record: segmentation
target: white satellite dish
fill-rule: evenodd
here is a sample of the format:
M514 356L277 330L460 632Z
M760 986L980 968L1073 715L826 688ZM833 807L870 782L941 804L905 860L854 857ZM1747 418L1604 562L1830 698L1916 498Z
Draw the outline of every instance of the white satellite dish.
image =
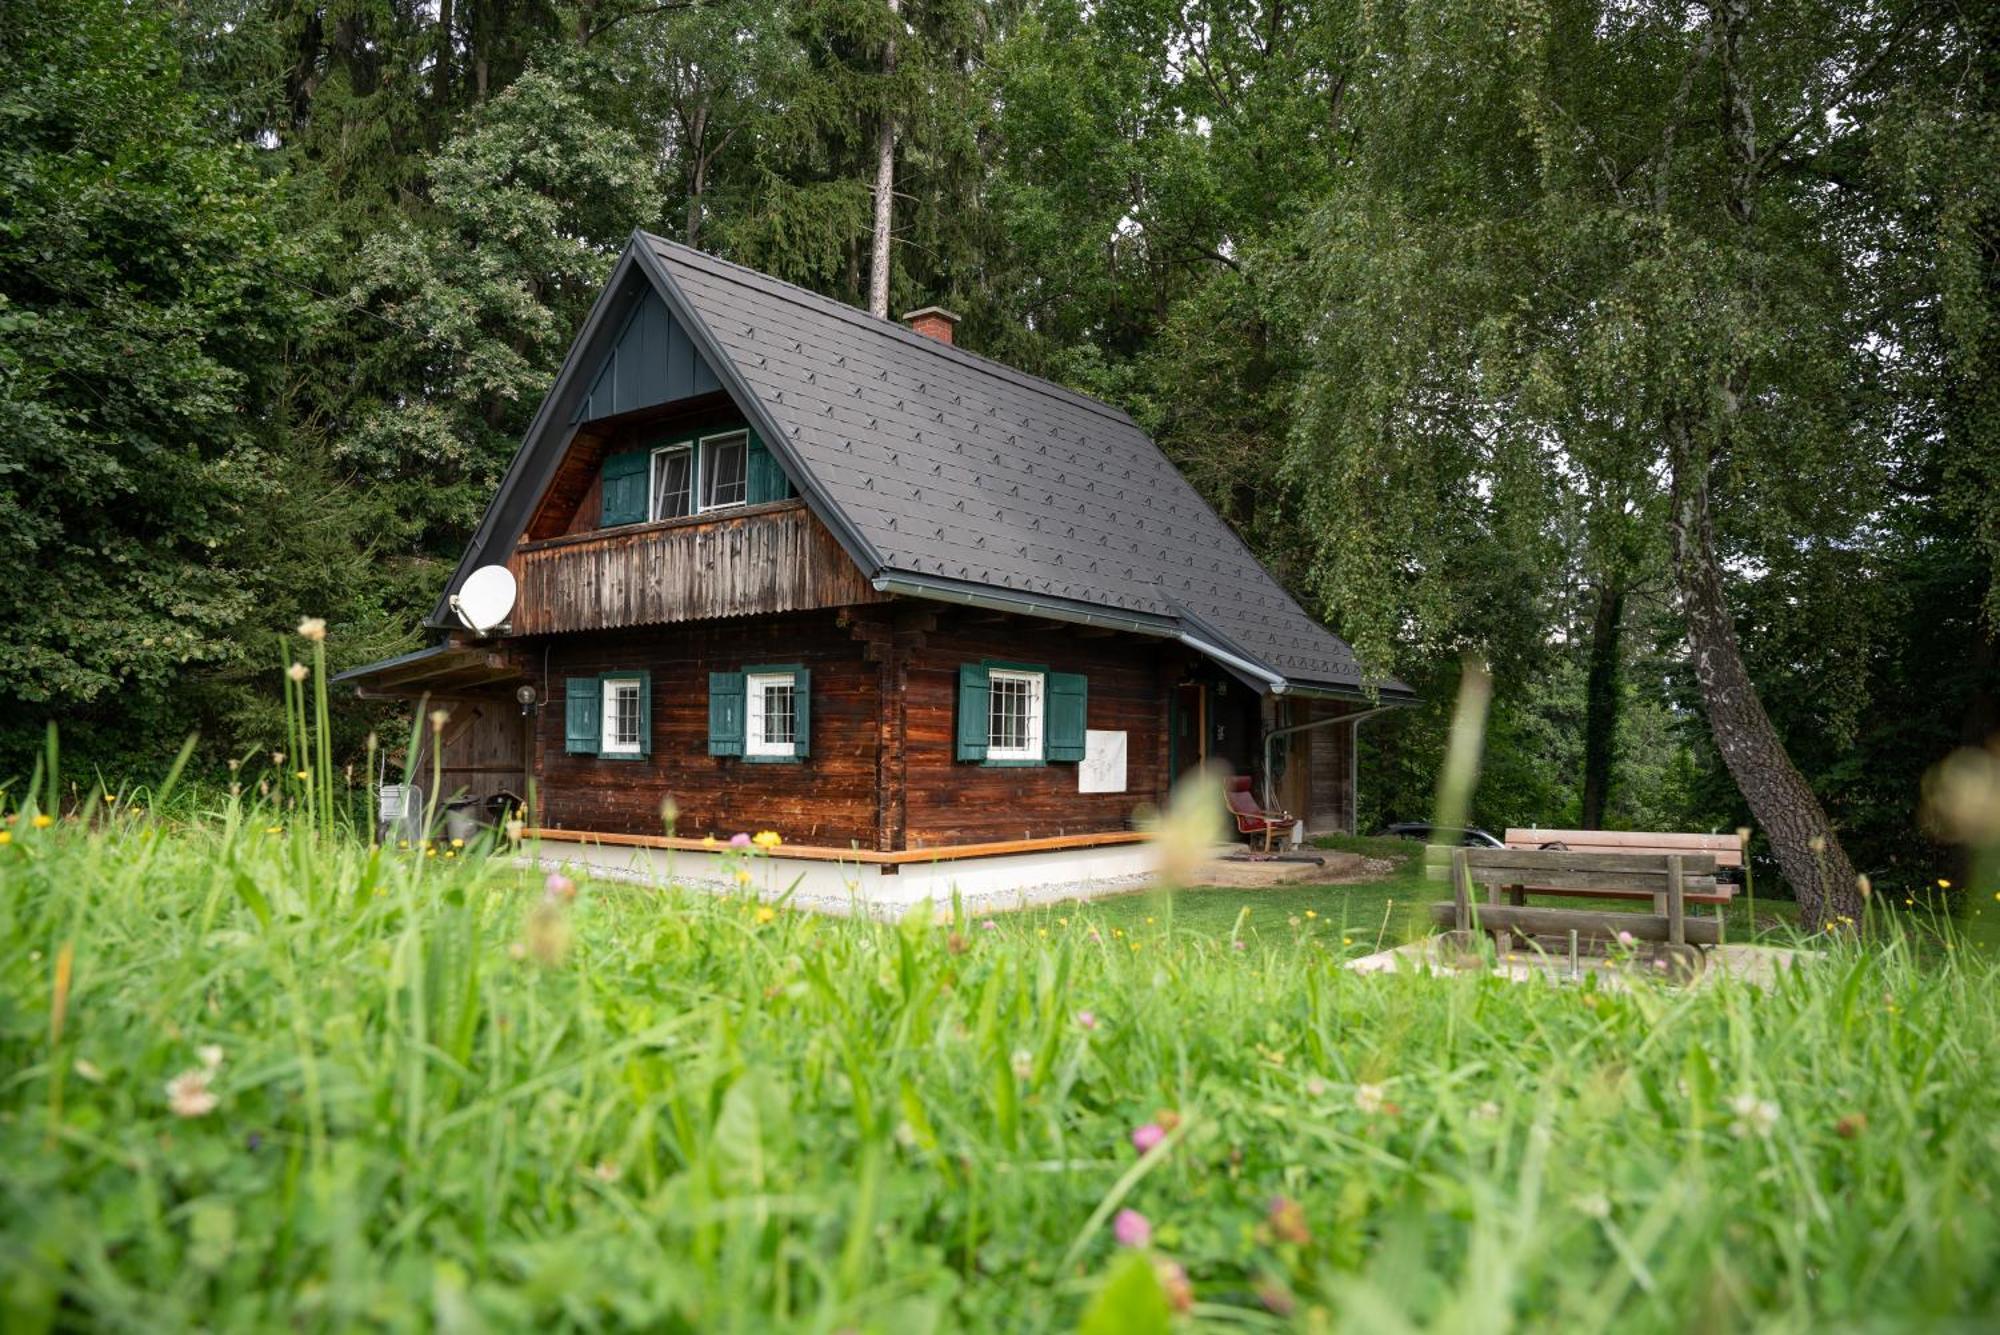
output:
M505 566L487 565L477 569L468 576L457 594L449 598L449 605L464 625L476 635L483 636L505 623L514 605L517 588L515 578Z

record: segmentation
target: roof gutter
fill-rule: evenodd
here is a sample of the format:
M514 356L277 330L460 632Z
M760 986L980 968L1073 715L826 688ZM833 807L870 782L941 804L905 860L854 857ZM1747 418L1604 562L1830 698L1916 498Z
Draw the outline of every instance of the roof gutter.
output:
M1290 684L1281 676L1185 627L1176 619L1107 611L1086 605L1001 592L915 576L884 573L870 581L876 591L930 599L1003 612L1100 627L1176 641L1220 663L1250 683L1277 695L1290 690Z

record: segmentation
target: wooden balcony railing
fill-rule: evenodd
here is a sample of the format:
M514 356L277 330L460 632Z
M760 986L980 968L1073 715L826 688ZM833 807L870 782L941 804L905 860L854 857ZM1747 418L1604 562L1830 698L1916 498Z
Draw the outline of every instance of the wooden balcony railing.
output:
M611 628L795 611L883 600L803 502L793 499L733 510L722 516L697 516L520 544L508 563L520 586L510 626L515 635Z

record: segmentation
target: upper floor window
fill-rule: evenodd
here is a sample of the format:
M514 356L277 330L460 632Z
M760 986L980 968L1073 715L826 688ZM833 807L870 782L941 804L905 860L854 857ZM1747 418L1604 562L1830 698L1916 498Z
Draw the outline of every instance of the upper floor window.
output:
M748 472L749 436L740 430L657 448L652 453L651 520L683 517L702 511L744 504L748 499L749 483Z

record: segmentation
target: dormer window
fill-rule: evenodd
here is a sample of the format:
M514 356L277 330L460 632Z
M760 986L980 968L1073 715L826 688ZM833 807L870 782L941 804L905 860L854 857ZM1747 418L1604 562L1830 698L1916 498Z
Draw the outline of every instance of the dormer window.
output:
M657 520L685 517L695 513L741 505L749 499L749 437L747 431L737 430L655 448L652 452L650 519Z

